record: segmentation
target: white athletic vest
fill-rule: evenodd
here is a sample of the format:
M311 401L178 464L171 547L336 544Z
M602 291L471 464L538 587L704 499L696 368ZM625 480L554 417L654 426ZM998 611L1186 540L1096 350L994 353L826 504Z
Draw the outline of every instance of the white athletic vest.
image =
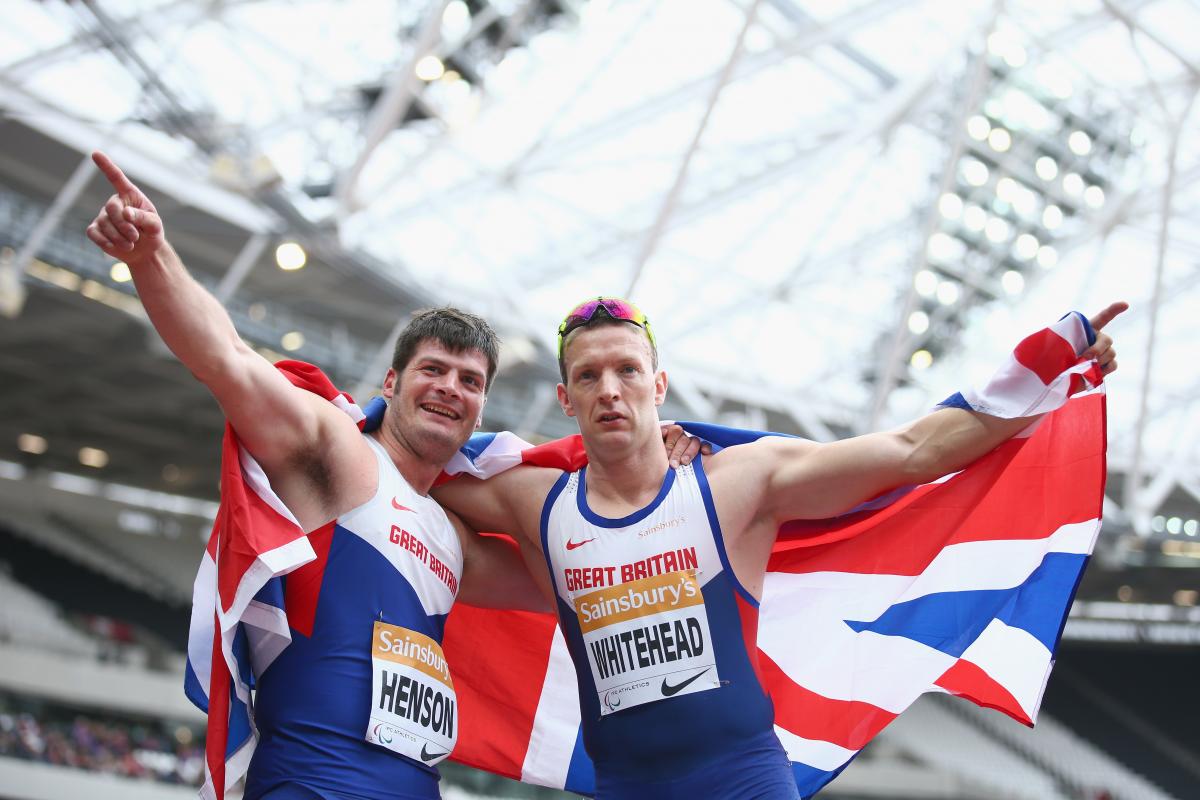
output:
M689 465L667 473L658 496L646 507L620 520L601 517L587 507L583 471L571 474L546 516L544 545L559 599L561 613L573 616L602 716L643 704L720 687L721 683L713 640L716 631L705 602L704 587L727 569L693 468Z
M389 560L411 585L428 615L444 615L450 611L457 594L463 566L461 543L446 513L436 501L415 491L397 469L383 446L369 435L364 437L375 454L379 465L379 484L375 496L369 501L338 518L337 525L364 539Z

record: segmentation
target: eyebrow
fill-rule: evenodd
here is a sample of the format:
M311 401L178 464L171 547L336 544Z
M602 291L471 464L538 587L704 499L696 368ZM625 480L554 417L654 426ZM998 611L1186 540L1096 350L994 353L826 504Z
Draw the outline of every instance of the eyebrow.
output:
M454 368L462 374L476 378L481 384L486 385L486 378L485 374L471 367L466 367L456 366L451 362L437 356L429 355L418 357L411 362L415 369L425 365L436 366L446 369Z

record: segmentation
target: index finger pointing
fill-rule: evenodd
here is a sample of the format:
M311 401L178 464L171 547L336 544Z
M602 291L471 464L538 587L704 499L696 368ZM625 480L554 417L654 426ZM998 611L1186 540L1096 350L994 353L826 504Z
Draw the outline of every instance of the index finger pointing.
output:
M127 200L138 192L136 187L116 164L106 155L99 151L94 151L91 158L122 199Z
M1092 328L1097 331L1102 329L1120 314L1128 309L1128 303L1119 301L1111 304L1107 307L1095 315L1090 321Z

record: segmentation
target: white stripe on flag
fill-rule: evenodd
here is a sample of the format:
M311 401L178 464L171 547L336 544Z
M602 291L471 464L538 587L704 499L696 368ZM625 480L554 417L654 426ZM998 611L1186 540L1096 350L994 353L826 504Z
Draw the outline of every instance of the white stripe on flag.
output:
M486 479L522 463L521 452L532 447L529 443L509 431L503 431L494 435L493 439L473 460L460 450L453 455L442 470L448 475L469 474L482 479Z
M239 582L231 607L227 610L218 609L222 630L227 631L239 622L250 603L270 578L289 572L315 559L316 555L308 539L304 536L272 550L261 553L246 571Z
M1081 317L1078 312L1071 312L1050 326L1052 331L1066 340L1076 353L1083 353L1089 346L1086 330Z
M338 394L330 400L335 406L347 414L356 424L362 421L365 417L365 415L357 404L352 402L342 395Z
M274 510L282 517L294 524L298 528L302 527L292 513L272 489L268 478L259 464L244 446L239 445L239 460L244 481L262 501Z
M1052 654L1039 640L1025 630L1009 626L998 620L993 620L974 643L963 652L962 659L976 665L1012 694L1030 719L1036 719L1036 713L1049 676L1053 661Z
M966 542L947 546L894 602L899 603L938 593L958 591L1007 589L1022 585L1040 565L1048 553L1086 554L1090 552L1098 526L1098 519L1064 525L1046 539L984 541Z
M858 751L849 749L824 741L802 738L777 725L774 729L791 761L802 763L820 770L832 771L837 769L855 756Z
M280 653L290 644L292 640L285 610L281 608L254 600L249 603L242 619L249 646L249 653L254 675L262 675Z
M522 766L521 781L557 788L564 788L579 729L580 717L575 670L560 629L556 626L551 648L546 675L535 716L525 760Z
M226 784L225 789L227 798L230 790L242 780L248 770L250 761L257 746L258 734L256 727L251 724L252 735L226 762Z
M211 679L212 644L214 639L214 613L217 607L216 588L216 565L207 550L203 554L194 584L192 611L189 628L188 645L188 660L197 679L207 698Z
M789 593L771 590L769 577L765 593L771 595L770 603L783 602L778 613L760 618L759 646L794 682L810 691L834 700L861 701L894 713L900 713L957 661L954 657L914 640L897 636L885 636L869 631L855 632L843 620L871 620L879 616L853 613L856 603L831 601L824 592L814 593L802 590ZM764 596L762 610L768 609L768 600ZM885 609L888 604L884 599L878 603ZM854 591L836 593L848 596Z

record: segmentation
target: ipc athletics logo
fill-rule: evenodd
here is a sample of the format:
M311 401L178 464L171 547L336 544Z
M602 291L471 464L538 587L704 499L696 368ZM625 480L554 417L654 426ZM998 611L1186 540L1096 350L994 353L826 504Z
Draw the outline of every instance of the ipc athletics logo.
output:
M603 701L607 709L611 712L620 707L621 703L621 699L618 694L617 690L610 690L605 693Z
M393 739L389 732L386 737L382 730L383 726L383 723L379 723L375 726L374 733L376 739L386 744L390 744L393 740Z

